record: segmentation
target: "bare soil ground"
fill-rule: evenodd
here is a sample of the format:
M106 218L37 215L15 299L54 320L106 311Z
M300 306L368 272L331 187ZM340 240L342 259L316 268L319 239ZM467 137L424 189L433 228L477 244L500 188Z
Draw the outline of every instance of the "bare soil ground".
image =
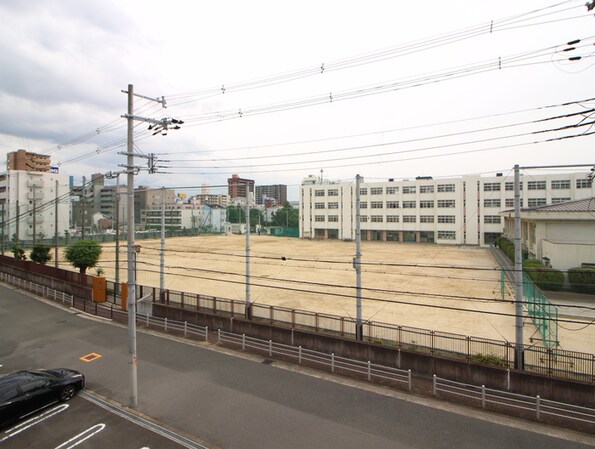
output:
M501 340L514 341L514 317L497 314L514 314L514 304L501 301L500 271L487 248L363 241L362 246L363 319ZM251 298L253 302L353 317L356 313L355 296L356 275L352 265L356 243L332 240L319 241L251 235ZM173 238L166 241L166 270L165 287L174 290L197 293L230 299L245 300L245 236L228 235ZM138 258L137 278L139 284L158 287L160 267L160 240L138 240L142 248ZM558 329L562 349L594 353L595 349L595 325L562 323ZM115 245L106 243L100 265L108 279L114 279ZM538 340L539 336L530 319L526 317L524 331L526 343L533 336ZM124 241L120 255L121 264L120 279L126 281L126 250ZM505 299L513 299L507 292Z

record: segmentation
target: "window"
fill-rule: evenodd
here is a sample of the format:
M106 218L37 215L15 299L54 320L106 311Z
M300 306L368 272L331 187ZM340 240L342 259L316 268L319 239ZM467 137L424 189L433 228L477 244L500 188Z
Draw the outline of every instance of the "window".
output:
M389 209L398 209L399 207L399 201L387 201L386 206Z
M420 223L434 223L434 216L430 215L421 215L420 218Z
M375 223L382 222L383 222L383 216L381 215L372 215L371 218L371 222L377 222Z
M368 193L368 189L366 188L360 188L360 195L367 195Z
M501 222L501 217L497 215L485 215L484 218L484 223L487 224L500 224Z
M416 192L416 186L403 186L403 194L415 194Z
M505 202L505 207L510 208L514 207L514 198L510 198L512 199L506 199ZM520 206L521 208L523 204L523 200L521 197L520 199Z
M372 201L371 204L371 208L378 209L378 208L382 209L383 207L383 202L381 201Z
M399 221L399 216L397 215L387 215L387 222L392 223L398 223Z
M316 202L315 205L315 209L324 209L325 207L325 203L321 202Z
M528 181L528 190L545 190L546 188L546 181Z
M325 191L323 190L315 190L315 196L318 197L325 196Z
M398 187L387 187L386 190L386 194L396 194L398 191Z
M586 188L590 188L592 183L593 182L589 179L577 179L576 182L576 188L579 189Z
M329 215L328 218L328 222L338 222L338 215Z
M315 215L315 222L325 222L325 216L323 215Z
M382 195L383 193L383 188L381 187L370 188L370 194L373 195Z
M432 200L424 200L420 201L420 208L434 208L434 201Z
M501 188L499 187L501 186L499 182L491 182L489 183L484 183L483 190L486 191L500 191Z
M420 193L433 193L434 191L434 186L432 185L423 185L421 186L420 187Z
M552 204L557 204L569 201L572 199L568 197L559 197L557 198L552 198Z
M506 182L505 185L505 190L508 191L513 191L514 189L514 182ZM519 182L519 188L522 192L523 188L523 183L521 182Z
M455 184L438 184L437 189L438 192L454 192L455 190Z
M437 206L440 208L454 208L455 206L455 200L438 200L437 202Z
M360 209L367 209L367 205L368 203L364 201L365 202L360 202Z
M501 207L501 200L499 199L484 199L483 205L487 208L496 207Z
M330 196L338 196L338 189L329 189L327 195Z
M416 208L416 201L403 201L403 208Z
M338 206L338 202L329 202L327 207L329 208L327 209L336 209L340 208Z
M416 216L414 215L404 215L403 218L403 223L416 223Z
M551 189L557 190L562 189L570 189L570 180L552 180L551 183Z
M545 198L529 198L528 201L528 207L535 207L542 206L547 204L547 202Z
M449 240L455 240L456 238L456 231L437 231L437 237L438 239Z
M455 223L455 216L453 215L438 215L438 223Z
M360 217L360 222L368 222L368 217L363 215L361 216Z

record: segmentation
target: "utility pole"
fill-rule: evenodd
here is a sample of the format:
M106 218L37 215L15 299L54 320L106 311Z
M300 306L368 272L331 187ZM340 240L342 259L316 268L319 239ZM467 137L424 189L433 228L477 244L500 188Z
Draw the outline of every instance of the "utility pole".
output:
M33 190L33 241L33 245L37 244L36 243L36 186L33 182L32 190Z
M521 229L520 206L520 182L519 165L514 165L514 210L515 214L514 223L514 242L515 256L514 261L515 277L515 343L515 368L522 370L524 367L524 353L523 330L523 278L522 255Z
M85 227L86 219L85 221L86 203L86 178L87 177L83 176L82 195L82 219L81 236L81 240L85 240Z
M246 256L246 298L245 313L247 319L250 319L252 315L251 311L250 284L251 280L250 279L250 197L249 184L246 184L246 250L245 248Z
M3 257L4 253L4 249L5 223L5 204L3 201L2 205L2 209L1 212L2 216L1 220L1 237L0 235L1 243L1 254Z
M58 218L59 206L58 208L59 202L58 191L59 183L57 179L55 182L55 206L54 210L55 220L55 245L54 254L55 264L55 268L58 268L59 264L58 260L59 242L58 225L59 221Z
M160 265L160 295L163 295L165 290L165 193L166 191L164 186L162 186L161 193L162 193L161 216L161 242Z
M134 110L134 92L133 85L129 83L128 88L127 129L127 162L126 166L127 172L127 263L128 293L127 302L128 318L129 362L131 387L130 406L135 409L138 405L137 364L136 325L136 265L135 242L134 191L134 145L133 138L134 120L133 116Z
M115 242L115 284L114 288L116 294L118 294L120 281L120 226L119 222L120 210L120 188L119 179L120 173L118 173L116 177L116 201L115 224L116 229Z
M361 274L361 231L360 208L360 186L361 178L359 174L356 175L355 194L355 222L356 252L353 264L356 271L356 340L363 340L362 308L362 297Z
M134 120L150 123L149 130L153 130L153 134L167 135L168 129L180 129L181 120L169 118L158 120L134 115L134 96L161 103L164 108L166 107L165 97L153 98L134 93L133 85L129 83L127 91L121 91L127 94L128 104L128 112L122 117L127 119L127 150L124 154L128 157L125 167L127 175L127 259L128 294L127 299L130 366L130 379L131 387L130 406L135 409L138 405L137 368L136 321L136 254L140 247L136 248L135 241L134 196L134 176L138 169L134 165L134 145L133 136ZM150 172L155 173L154 157L150 155Z

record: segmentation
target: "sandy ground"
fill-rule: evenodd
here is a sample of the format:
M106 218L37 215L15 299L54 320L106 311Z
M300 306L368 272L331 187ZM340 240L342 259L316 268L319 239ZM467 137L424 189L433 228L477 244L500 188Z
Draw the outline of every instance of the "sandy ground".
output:
M514 313L514 304L501 302L500 271L486 248L365 241L362 246L363 319L495 339L514 341L514 318L489 313ZM355 243L329 240L316 241L253 235L251 239L251 298L254 303L274 305L353 317L356 313L355 296L356 277L352 262L355 252ZM165 288L245 301L245 235L171 238L166 241ZM138 284L159 287L160 240L138 240L142 248L138 258ZM558 329L562 349L594 353L595 349L595 325L562 323ZM114 243L105 245L100 265L108 279L114 279L115 247ZM524 338L528 344L532 336L539 337L530 319L525 319ZM122 245L120 280L126 280L126 248ZM474 311L447 310L445 307ZM507 294L505 299L513 299Z

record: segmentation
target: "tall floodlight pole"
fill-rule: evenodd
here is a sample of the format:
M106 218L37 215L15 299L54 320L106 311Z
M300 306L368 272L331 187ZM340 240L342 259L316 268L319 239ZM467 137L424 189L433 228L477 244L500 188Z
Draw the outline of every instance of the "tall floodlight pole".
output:
M523 278L522 255L521 233L520 202L520 180L519 165L514 165L514 242L515 256L514 260L515 298L515 369L523 369L524 365L523 323Z
M127 181L127 264L128 286L127 306L128 314L129 359L131 389L130 400L130 406L134 408L138 407L137 366L136 329L136 281L135 270L136 266L135 247L134 194L134 172L133 133L134 123L133 115L134 111L133 104L133 85L129 83L127 92L128 96L127 125Z
M160 292L161 296L165 290L165 192L165 188L163 185L161 191L162 196L161 213L161 242L160 265Z
M362 298L361 275L361 231L360 208L360 186L361 178L359 174L356 175L355 192L355 228L356 248L356 252L353 264L356 271L356 340L363 340L362 308Z
M248 320L251 316L250 279L250 196L249 185L247 182L246 187L246 243L245 247L246 261L246 276L245 294L246 298L245 311L245 315Z

